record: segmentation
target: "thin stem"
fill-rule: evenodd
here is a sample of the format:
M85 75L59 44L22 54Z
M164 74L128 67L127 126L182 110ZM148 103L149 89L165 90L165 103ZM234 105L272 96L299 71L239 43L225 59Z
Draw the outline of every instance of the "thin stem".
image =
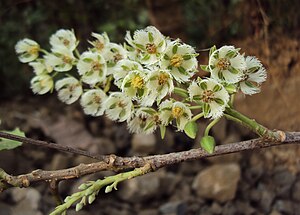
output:
M196 121L205 115L203 114L205 113L200 113L196 115L190 120L192 121Z
M235 94L233 94L230 96L230 100L229 104L232 109L234 106L234 102Z
M189 109L192 110L202 109L202 106L201 105L197 105L195 106L190 106Z
M219 118L215 119L209 123L204 132L204 136L208 136L209 134L210 129L218 122L220 122L218 121L222 118Z
M272 131L262 125L258 123L253 119L251 119L237 111L231 108L226 108L225 113L232 117L228 119L230 119L239 123L247 127L251 130L253 131L261 137L275 141L282 141L283 137L283 132L279 131Z
M3 132L0 131L0 138L3 138L17 141L30 144L47 147L50 148L65 152L81 155L99 160L104 160L105 158L105 156L98 155L94 155L86 151L70 147L61 145L54 143L37 140L31 139L32 138L23 137L7 133Z

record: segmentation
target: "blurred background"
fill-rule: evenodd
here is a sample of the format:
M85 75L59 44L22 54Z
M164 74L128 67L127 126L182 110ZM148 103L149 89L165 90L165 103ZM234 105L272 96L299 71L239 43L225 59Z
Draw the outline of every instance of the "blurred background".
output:
M37 0L0 0L0 107L1 129L12 129L18 126L30 137L85 149L102 154L114 153L118 155L143 155L183 150L200 147L198 142L172 130L168 130L166 140L161 140L156 134L148 136L129 134L125 124L115 124L104 117L93 118L84 116L78 104L67 106L59 102L55 95L33 96L28 83L33 75L31 67L18 61L14 48L17 41L25 37L35 40L43 47L49 48L49 36L59 29L74 29L77 37L81 41L79 49L84 51L91 32L107 32L112 41L122 43L126 30L134 31L153 24L166 35L175 38L179 37L199 50L208 48L215 44L219 47L225 44L240 47L243 53L257 56L268 70L268 81L263 85L261 94L245 97L238 94L235 106L238 110L270 128L291 131L300 131L300 101L299 97L300 71L299 39L300 35L300 2L296 0L224 0L215 1L193 0L184 1L174 0L147 1L129 0L120 1L88 0L45 1ZM300 190L299 160L300 150L298 146L285 146L270 149L247 152L181 164L123 183L118 191L110 194L101 194L96 202L78 214L140 214L144 215L175 214L181 215L190 214L299 214ZM0 151L0 167L12 174L26 173L38 168L53 170L70 167L80 163L94 161L80 156L67 155L46 149L29 146L24 146L14 151ZM0 195L0 215L48 214L55 205L46 184L39 184L29 189L11 189ZM247 130L227 121L221 121L212 131L219 145L256 137ZM61 193L63 197L74 191L77 185L87 180L98 178L110 173L102 173L95 176L88 176L76 181L61 183ZM207 63L208 52L199 52L199 63ZM199 123L200 137L207 122Z

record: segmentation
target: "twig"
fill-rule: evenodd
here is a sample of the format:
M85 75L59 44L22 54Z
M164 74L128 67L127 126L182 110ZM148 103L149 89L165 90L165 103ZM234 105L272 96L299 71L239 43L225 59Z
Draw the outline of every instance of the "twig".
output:
M167 154L142 157L120 157L113 155L102 156L107 160L89 164L81 164L72 168L52 171L36 170L27 174L16 176L12 176L6 173L4 170L0 169L0 191L6 189L7 187L2 187L2 184L9 184L10 186L21 187L28 187L31 183L36 182L54 180L58 181L75 178L94 173L106 170L118 171L133 168L142 167L149 163L153 171L163 167L187 161L195 160L207 157L211 157L238 152L255 149L290 144L300 144L300 132L284 132L285 137L281 142L269 141L261 138L217 146L213 154L209 154L200 148L198 149L192 149L187 151L177 152Z
M105 156L92 154L86 151L70 147L69 146L65 146L54 143L38 140L36 140L31 138L23 137L3 132L0 131L0 137L4 138L21 142L34 145L47 147L49 148L58 150L64 152L80 155L88 157L102 161L106 161L107 163L109 157Z

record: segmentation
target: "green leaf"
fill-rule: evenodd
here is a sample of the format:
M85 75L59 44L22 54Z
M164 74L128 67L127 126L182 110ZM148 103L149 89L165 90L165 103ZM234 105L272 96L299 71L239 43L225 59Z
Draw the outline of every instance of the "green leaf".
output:
M210 71L208 65L200 65L201 70L208 72Z
M188 74L184 68L183 67L179 67L177 68L180 73L184 75L188 75Z
M160 125L160 130L161 138L164 139L166 131L166 126Z
M235 67L230 66L229 71L234 74L238 74L239 72L240 71L234 68Z
M13 149L22 145L22 142L17 141L13 140L3 139L5 138L0 138L0 151L3 150L8 150ZM1 131L9 134L17 135L18 136L25 137L25 133L20 130L21 129L17 128L11 131Z
M195 139L198 129L197 123L195 121L191 121L187 123L184 129L184 131L186 134L188 136L193 139Z
M200 87L202 90L206 90L207 88L207 83L206 82L202 82L200 83Z
M205 136L200 140L200 144L203 149L210 154L212 154L214 152L215 144L215 139L211 136Z

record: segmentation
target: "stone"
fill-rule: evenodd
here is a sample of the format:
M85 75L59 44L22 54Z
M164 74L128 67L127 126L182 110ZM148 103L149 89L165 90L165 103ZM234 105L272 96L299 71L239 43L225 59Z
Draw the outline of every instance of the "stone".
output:
M0 202L0 215L12 215L12 207L4 203Z
M164 171L159 171L152 173L148 174L135 178L126 181L121 183L118 191L117 194L122 200L129 202L139 203L140 202L144 202L152 198L158 198L160 197L167 192L170 188L169 186L172 186L173 180L169 177L168 185L165 183L165 179L168 178L168 174Z
M231 163L229 164L215 164L205 169L199 173L194 180L192 186L193 189L196 193L198 197L206 198L215 200L222 203L234 199L237 188L238 182L241 176L241 171L239 165L235 163Z
M274 200L276 195L274 189L270 188L269 188L263 184L259 184L258 187L258 188L261 192L261 197L259 202L258 203L258 204L263 211L263 212L268 213L270 212L271 208L271 206Z
M72 160L72 158L71 158L65 154L61 153L57 153L59 154L55 154L50 164L50 168L51 170L55 170L64 169L69 167L70 160Z
M155 152L156 144L156 138L154 134L134 134L132 138L132 143L131 141L132 146L132 150L136 153L143 154L149 154Z
M179 201L175 201L177 202L169 202L160 206L159 210L161 215L185 215L187 210L187 206L185 202Z
M139 212L139 215L158 215L159 214L157 210L155 209L145 209L147 210L143 210Z
M42 213L38 210L41 197L40 193L35 189L31 188L22 189L18 188L14 188L12 192L12 196L14 201L18 203L13 207L12 212L13 215L42 215Z
M273 208L278 211L286 214L295 214L296 210L295 212L292 202L287 200L277 200L274 204Z
M293 187L292 192L292 198L297 201L300 202L300 180L296 182Z
M293 185L296 179L296 176L293 174L286 170L285 170L283 171L282 171L275 173L273 177L273 181L276 186L276 196L282 198L289 198L292 185Z

